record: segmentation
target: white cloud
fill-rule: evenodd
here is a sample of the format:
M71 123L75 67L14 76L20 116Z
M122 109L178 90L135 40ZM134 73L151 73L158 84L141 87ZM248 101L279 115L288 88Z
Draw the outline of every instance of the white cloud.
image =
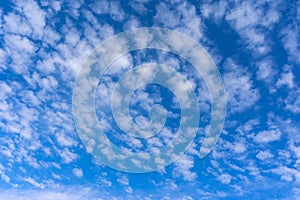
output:
M23 4L23 11L30 24L32 29L34 30L33 34L34 38L36 36L41 37L43 33L44 27L46 23L45 18L45 12L39 8L38 4L33 0L29 0L27 1L23 2L18 1L18 4Z
M290 181L296 180L299 184L300 180L300 172L298 170L291 168L290 168L286 166L280 166L278 167L270 170L270 171L281 176L281 179L286 181L288 182L292 182Z
M0 49L0 72L1 72L6 69L7 69L6 63L7 57L6 52L2 49Z
M134 65L133 62L132 58L130 54L128 54L120 57L116 60L110 65L108 70L107 73L111 75L120 75L126 71L130 70L133 66Z
M193 38L193 39L198 40L202 37L202 25L200 17L196 15L196 10L195 6L191 4L186 1L182 1L180 2L174 2L175 5L173 6L169 4L162 2L159 3L156 7L156 16L154 17L155 21L155 24L160 24L167 28L171 28L172 29L177 30L188 35Z
M129 2L129 5L136 11L140 14L143 14L147 12L147 8L145 4L146 3L150 0L133 0Z
M194 166L194 161L192 156L184 155L174 163L175 167L172 173L174 177L182 176L184 180L189 181L193 181L197 178L197 174L196 173L192 171L192 169Z
M239 153L237 154L244 153L247 149L246 144L244 142L240 141L241 142L229 143L229 142L224 145L226 147L230 149L235 153Z
M5 99L9 98L9 95L12 91L12 89L6 82L0 81L0 92L1 90L0 94L1 100L5 100Z
M288 95L287 98L284 99L285 107L288 110L293 113L300 113L300 89L293 89L295 90L290 90Z
M59 1L52 0L54 1L50 1L50 4L53 9L57 12L61 10L61 2Z
M60 154L61 159L62 157L62 162L68 164L69 164L77 159L78 159L79 156L77 156L79 155L71 151L67 148L65 148L62 150L59 149L57 150Z
M4 30L9 33L13 33L18 34L25 35L29 36L32 32L32 30L30 26L28 21L23 17L17 14L13 13L8 13L8 14L4 16Z
M109 1L105 0L101 1L94 2L96 3L92 5L91 8L94 13L99 14L105 14L109 13Z
M229 60L229 61L226 65L228 72L224 74L223 79L224 77L225 90L227 94L227 99L229 103L231 113L232 112L240 112L250 108L254 106L257 101L259 100L260 96L258 89L254 88L253 83L253 82L250 75L247 71L245 67L239 66L232 62L232 60Z
M130 194L134 192L133 191L132 187L128 186L129 187L126 187L125 191Z
M248 161L249 163L249 164L246 168L248 171L249 169L249 174L257 178L262 178L261 173L261 169L259 168L255 165L253 160Z
M203 3L201 6L201 11L203 16L207 18L212 17L218 22L219 21L224 17L226 12L227 12L228 6L228 2L226 1L214 1L216 2L211 2Z
M30 54L34 52L36 48L34 43L27 38L28 37L23 37L16 35L5 35L5 41L8 46L12 49L9 50L16 50L21 53L26 53ZM12 54L12 52L8 52L10 53L11 56Z
M238 133L240 133L242 135L246 135L250 133L259 125L260 121L257 119L252 119L248 120L245 124L244 122L244 125L240 126L236 129Z
M78 142L74 140L74 139L69 136L65 134L61 131L58 131L56 134L56 138L59 145L66 147L76 146Z
M228 174L221 174L218 178L219 181L224 184L230 184L231 180L232 180L232 176Z
M269 130L261 131L255 136L254 141L258 143L266 143L280 140L282 133L280 130L276 129L274 130Z
M290 61L295 62L299 64L300 62L299 53L300 55L300 38L299 31L295 30L294 25L289 24L291 25L285 26L285 27L282 31L282 35L283 35L282 39L282 43L285 49L288 54L289 58Z
M265 58L257 62L256 61L254 65L257 69L256 74L257 80L263 81L268 84L268 86L270 90L270 92L274 92L275 91L274 86L274 80L276 76L277 72L276 65L275 65L273 60L269 57L265 57Z
M74 28L70 28L72 29L65 30L66 32L65 38L67 45L71 47L76 46L77 43L79 42L81 34L80 36L80 33Z
M266 55L271 50L270 46L270 42L268 38L269 31L261 31L260 27L263 27L268 30L272 30L274 26L280 19L280 14L277 9L279 2L274 2L270 3L268 8L264 10L264 1L248 1L246 2L241 2L240 4L236 4L233 9L230 9L226 14L226 19L237 32L241 37L246 44L246 47L250 49L252 55L257 56Z
M29 200L27 199L38 200L42 199L45 200L54 200L52 199L61 200L80 200L84 199L95 200L103 200L108 198L113 200L117 200L117 198L109 194L105 191L98 191L94 189L87 187L75 187L75 186L71 188L51 189L37 190L16 190L12 189L10 190L4 190L2 189L0 193L0 199L22 200Z
M17 83L18 79L14 81L0 82L0 127L4 134L0 138L1 144L0 155L4 166L0 166L0 176L3 181L12 185L19 174L15 174L13 166L24 165L37 169L52 166L56 169L60 169L59 162L64 162L62 166L71 164L81 157L71 148L78 145L77 137L74 130L69 100L59 95L68 93L78 67L90 52L94 46L114 33L113 27L101 21L103 15L121 23L127 17L128 13L123 12L120 4L116 2L99 1L99 6L91 5L92 11L82 5L83 1L77 2L62 3L58 1L42 2L37 3L32 0L27 1L18 1L13 12L4 14L0 27L4 45L0 51L0 70L10 67L18 73L26 72L23 76L26 82ZM270 51L269 31L278 20L281 15L275 9L276 3L268 2L269 9L263 10L259 1L237 4L231 9L226 1L213 1L202 6L201 11L208 21L212 17L218 21L227 20L246 43L247 48L254 52L263 55ZM198 40L202 34L202 24L201 19L198 15L198 7L183 1L177 1L173 3L158 3L156 15L153 19L156 25L160 25L184 32ZM260 97L258 89L254 87L252 76L246 68L241 66L232 66L231 64L225 71L225 80L232 112L240 112L253 107ZM287 98L283 100L286 109L296 114L300 112L300 92L294 80L296 75L292 74L292 70L283 70L278 80L274 80L277 73L275 64L271 57L264 59L258 64L257 79L265 81L279 87L288 87L290 90ZM90 188L84 188L68 189L64 188L60 190L49 190L35 191L9 190L0 192L0 199L53 199L64 200L114 198L105 192L98 194ZM264 143L282 140L282 132L287 132L271 124L270 130L260 131L257 127L259 120L250 120L235 130L241 135L249 138L253 137L255 142ZM193 157L185 155L175 163L172 174L175 179L180 177L188 181L196 181L198 174ZM282 31L282 42L289 55L290 61L299 61L299 34L288 27ZM246 150L251 150L252 146L234 136L234 142L222 144L236 154L244 154L238 160L248 162ZM300 163L298 159L294 165L295 169L282 166L271 172L280 175L282 180L289 181L299 180L300 175L296 168ZM292 165L295 157L299 157L300 151L295 136L289 150L281 152L279 160ZM28 178L29 169L19 168L26 175L23 181L30 183L32 187L45 188L50 180L36 179L36 174ZM248 168L244 168L236 162L231 168L242 173L246 172L257 177L262 171L252 163ZM260 160L278 159L270 150L259 150L255 157ZM222 161L218 161L216 165L220 168L221 176L217 179L224 184L232 183L233 176L222 172ZM130 185L128 177L120 177L117 181L124 186L124 192L135 194L135 190ZM141 1L131 1L130 6L140 13L145 12L147 4ZM132 64L132 59L127 57L120 59L117 65L121 70ZM149 140L148 145L153 149L164 145L160 137ZM66 15L66 26L62 29L57 29L58 15ZM126 27L133 27L140 26L141 22L132 15ZM133 147L142 147L142 143L138 140L130 140L126 138L123 140ZM111 89L111 84L99 86L99 96L104 98L108 95L101 89L105 87ZM83 177L83 171L79 167L70 172L79 178ZM181 189L181 184L174 181L169 183L169 189ZM172 130L165 129L163 133L167 136L167 143L172 137ZM114 183L106 178L100 183L111 187ZM148 97L143 99L140 95L139 100L144 102L143 107L149 107ZM51 173L56 180L63 180L65 176L55 173ZM39 119L42 125L49 130L39 132ZM57 162L48 163L48 156L54 157ZM43 5L50 21L46 21L46 14L38 5ZM82 15L82 23L71 22ZM220 158L224 159L228 152L220 152ZM236 121L231 124L233 128L242 121ZM36 43L37 38L42 38L42 44ZM239 178L248 182L238 174L234 178ZM226 193L216 192L221 196L226 196ZM180 68L178 63L172 63L175 67ZM83 31L75 28L82 25ZM101 102L104 108L109 104ZM191 199L192 195L181 198ZM289 132L290 135L298 135L294 132ZM64 7L63 13L57 13ZM254 135L254 130L258 130L258 134ZM48 47L55 50L48 52ZM44 142L52 145L43 146ZM22 84L27 85L26 91ZM150 194L150 199L156 197ZM198 192L198 188L192 191ZM39 59L36 64L35 58ZM205 100L210 98L206 95Z
M263 161L274 157L274 155L269 152L271 151L268 150L264 150L266 151L260 151L256 156L258 159Z
M72 172L73 172L73 173L76 177L81 178L83 177L83 172L81 168L74 168Z
M26 37L24 37L17 35L11 35L7 34L4 36L5 46L6 44L5 49L7 53L7 54L12 61L12 64L10 65L15 72L20 74L25 72L32 61L31 58L32 55L36 49L36 47L34 43Z
M28 178L24 178L24 182L25 181L33 185L38 188L44 189L45 187L46 186L42 183L37 182L36 180L30 177L26 177Z
M227 14L226 19L234 24L234 25L237 30L240 30L248 27L251 26L257 25L260 21L261 20L260 16L262 15L262 9L257 8L255 4L252 3L254 2L242 2L242 3L238 5Z
M281 73L281 75L276 84L277 88L278 87L286 86L291 89L292 88L294 87L294 77L291 66L286 66L288 65L284 66L283 73Z
M112 19L116 21L123 21L126 15L126 13L125 13L120 5L120 3L116 1L110 1L110 7L109 12Z
M5 174L5 170L4 166L0 163L0 173L1 179L7 183L11 182L10 181L10 177L9 177Z
M127 176L123 175L125 176L121 176L121 177L117 179L117 183L118 182L123 185L125 186L129 185L129 181Z

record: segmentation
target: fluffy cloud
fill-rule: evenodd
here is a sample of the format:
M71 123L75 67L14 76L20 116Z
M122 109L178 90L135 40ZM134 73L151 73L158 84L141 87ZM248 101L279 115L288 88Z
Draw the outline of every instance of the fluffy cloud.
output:
M8 190L0 190L0 199L73 199L120 199L122 194L125 199L186 199L231 197L236 198L248 197L260 199L265 190L271 198L293 199L298 193L300 156L298 118L300 111L300 96L298 71L299 57L299 2L293 6L283 1L214 1L210 0L199 3L178 0L157 2L132 0L126 5L120 1L101 1L93 2L14 0L0 9L0 161L0 185ZM77 71L95 46L105 39L123 30L142 26L158 26L173 29L184 33L203 44L215 60L223 78L227 96L229 114L225 125L226 129L212 154L201 160L197 157L205 127L201 121L201 128L194 142L188 152L173 164L160 171L147 174L118 174L92 158L86 151L75 130L75 124L72 118L72 88ZM100 115L110 108L109 94L113 89L115 76L122 76L128 69L145 60L153 62L158 61L183 72L184 76L193 80L192 86L200 97L200 110L210 113L209 94L194 78L198 78L189 68L173 56L160 52L156 54L152 52L142 58L137 54L125 55L112 64L105 79L98 85L95 104L100 111ZM139 151L144 148L157 150L170 142L173 138L177 128L169 126L163 128L160 136L145 141L119 134L114 134L113 142L126 145ZM160 96L152 97L142 89L132 96L132 104L147 109L161 100ZM62 185L72 184L80 179L81 183L95 184L97 189L82 187L66 188ZM132 111L134 120L140 124L145 125L148 118L138 114L138 109ZM109 130L114 119L110 116L105 119L99 118L100 123L104 129ZM168 112L171 121L180 118L179 114ZM230 52L231 59L219 52L220 48ZM226 34L234 36L230 39L231 51L226 42ZM280 188L281 193L276 196L271 195ZM152 189L142 191L142 186ZM204 114L205 121L209 121L209 117ZM114 133L107 131L109 137ZM116 190L121 194L114 196ZM175 86L180 83L172 81ZM273 184L265 184L271 180ZM214 32L216 36L210 36Z
M81 178L83 177L83 173L82 169L78 168L74 168L73 171L73 173L76 177Z
M219 176L218 179L221 183L226 184L230 184L232 177L231 175L227 174L223 174Z
M286 99L284 100L285 106L286 109L293 113L300 113L300 89L294 89L296 90L291 90L288 95Z
M261 131L255 136L254 141L258 143L266 143L280 140L280 138L282 134L282 132L280 130L276 129L274 130L269 130Z
M260 96L258 89L254 88L253 83L252 79L251 81L251 76L244 67L236 65L233 61L229 60L229 61L226 65L228 72L224 74L224 82L228 99L227 100L229 103L231 113L232 112L240 112L255 106L255 103L259 100Z
M271 151L265 150L267 151L261 151L255 156L259 159L262 160L262 161L267 159L272 158L275 156L269 152Z
M197 178L197 174L195 172L191 171L194 166L194 162L191 156L183 155L180 159L175 162L175 167L173 171L173 175L176 177L180 176L183 177L184 180L188 181L192 181L196 179Z

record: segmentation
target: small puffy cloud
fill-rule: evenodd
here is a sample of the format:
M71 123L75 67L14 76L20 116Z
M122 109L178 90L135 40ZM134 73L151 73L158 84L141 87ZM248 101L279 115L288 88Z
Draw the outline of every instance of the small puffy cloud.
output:
M156 7L156 15L154 16L155 24L159 24L161 26L168 28L174 29L184 33L192 37L193 39L198 40L202 37L202 22L200 17L196 15L196 10L195 6L190 3L186 1L176 2L177 6L172 6L172 5L164 2L160 2Z
M197 174L191 170L194 166L194 162L193 157L185 155L183 155L180 159L175 162L175 167L173 171L174 178L175 177L182 176L184 180L189 181L193 181L197 178Z
M274 155L269 152L271 151L267 150L265 151L260 151L256 156L258 159L264 161L262 160L266 160L274 157Z
M240 4L236 4L233 8L228 10L226 14L225 18L229 23L237 32L241 37L242 41L246 43L246 47L251 50L251 53L256 56L266 55L271 50L270 46L270 42L267 36L268 32L267 31L263 31L258 27L263 27L271 30L274 26L280 19L280 14L276 8L278 5L274 0L267 9L263 9L264 6L262 1L250 1L248 2L241 2Z
M45 18L46 14L45 13L39 6L36 2L32 0L27 0L29 1L24 1L24 4L23 11L31 26L31 27L34 31L34 35L41 36L43 33L44 27L46 23Z
M300 113L300 89L296 89L298 90L293 90L289 91L289 92L288 96L284 99L285 107L285 108L291 112L296 114L299 113Z
M22 37L18 35L6 35L5 38L6 45L11 49L9 50L16 50L21 53L33 53L35 50L36 49L35 44L26 37ZM12 53L11 51L10 53Z
M275 76L277 73L277 72L274 61L271 58L267 57L259 61L254 64L257 68L256 74L257 80L263 81L270 84L271 83L273 83ZM272 87L269 89L273 89L273 85L269 85Z
M36 180L30 177L26 177L28 178L24 178L24 182L25 181L29 183L38 188L44 189L45 187L46 186L42 183L37 182Z
M230 143L232 142L226 142L224 145L224 147L229 149L235 153L240 154L240 153L244 153L247 149L247 147L245 143L246 142L241 141L239 142Z
M10 33L25 35L30 35L32 31L30 26L27 20L23 17L14 13L9 13L5 16L4 17L4 30Z
M129 185L129 181L127 176L121 176L121 177L117 179L117 182L121 184L121 185L128 186Z
M70 163L77 159L79 157L78 154L71 152L70 149L66 148L62 149L64 150L58 150L59 154L60 152L60 156L62 159L63 163L69 164Z
M282 134L282 132L280 130L276 129L274 130L267 130L261 131L255 136L254 141L258 143L266 143L280 140L280 138Z
M81 168L74 168L72 172L73 172L73 173L76 177L81 178L83 177L83 172Z
M233 147L234 152L238 153L242 153L246 151L246 149L247 149L245 144L241 142L237 142L239 143L235 143Z
M274 169L270 169L272 170L270 171L281 176L281 179L286 181L288 182L292 182L290 181L296 180L299 184L300 180L300 172L297 170L293 168L290 168L286 166L280 166Z
M38 200L42 199L45 200L80 200L84 199L97 200L108 199L116 200L117 198L112 195L111 195L104 191L100 191L87 187L70 187L72 188L62 187L64 188L58 187L61 189L51 189L35 190L31 189L25 190L15 190L11 189L5 190L0 190L0 199L22 200L29 200L27 199Z
M278 87L287 86L289 88L293 88L294 86L294 75L292 71L290 66L284 66L284 70L277 82L276 85Z
M300 55L300 38L299 31L298 31L291 25L289 25L282 30L282 35L283 35L282 39L282 43L289 57L289 60L293 61L299 64L300 62L299 53Z
M223 78L224 78L225 89L226 91L231 112L240 112L250 108L255 105L255 104L260 98L260 94L258 90L253 86L253 82L251 79L251 74L247 72L246 68L241 66L236 65L232 60L229 60L227 64L226 65L227 70L228 68L228 72L224 74Z
M0 96L1 100L7 99L9 96L8 96L12 91L12 89L6 82L0 81Z
M232 180L232 176L226 173L221 175L217 178L222 184L230 184L231 180Z

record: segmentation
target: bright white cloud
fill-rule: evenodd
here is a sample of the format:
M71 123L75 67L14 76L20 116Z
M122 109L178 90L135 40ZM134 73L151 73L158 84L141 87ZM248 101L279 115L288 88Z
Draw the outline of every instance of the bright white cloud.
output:
M260 99L260 94L258 90L259 89L254 88L253 83L253 82L250 75L244 67L236 65L233 61L229 60L229 61L226 65L228 72L224 74L224 82L228 99L227 100L229 103L231 113L244 111L247 109L252 108L254 107L256 102Z
M76 177L81 178L83 177L83 172L81 168L74 168L72 172L73 172L73 173Z
M80 200L84 199L97 200L107 199L108 197L113 200L116 200L117 198L106 193L107 192L102 192L102 193L91 188L85 187L77 187L72 188L55 189L35 190L15 190L13 189L9 190L1 191L0 195L0 199L22 200L32 199L33 200L38 200L42 199L47 200L51 200L55 199L60 200Z
M235 194L215 190L214 186L207 185L204 187L197 181L215 178L222 184L229 184L233 191L241 195L246 195L251 192L243 186L251 186L251 178L256 179L254 184L265 182L265 173L272 173L271 180L279 184L294 185L299 183L300 150L296 115L300 114L300 96L298 72L296 68L300 61L298 22L300 18L299 2L289 8L292 13L285 13L286 17L281 16L285 1L253 1L249 2L205 1L200 4L177 0L154 3L146 0L130 2L128 6L133 12L127 12L122 2L101 0L86 6L84 1L55 1L13 0L13 4L8 4L9 9L0 8L0 80L0 161L0 185L17 188L0 191L0 199L48 199L71 200L82 199L121 199L110 195L112 191L97 191L90 188L64 188L60 183L78 178L85 179L82 168L71 169L83 160L93 166L89 168L97 177L97 185L106 188L122 185L119 192L126 193L128 199L153 199L165 196L165 199L191 199L196 196L209 197L228 197ZM223 60L227 60L222 74L226 88L230 113L224 137L220 141L212 155L215 160L208 164L200 162L207 170L195 165L200 161L190 155L196 155L199 145L197 140L187 154L163 171L159 178L155 177L155 181L150 177L147 183L160 189L152 194L139 195L129 176L118 176L113 181L110 172L100 163L91 163L81 154L82 146L74 129L69 96L77 70L95 46L105 39L122 30L145 25L160 26L180 31L197 40L203 40L207 46L215 46L215 40L209 41L210 25L220 28L229 22L230 27L228 32L237 33L238 55L233 55L234 61L218 55L216 48L207 48L211 53L223 71ZM174 131L171 127L164 127L160 137L150 138L145 144L139 140L121 136L117 138L132 148L146 148L155 152L172 140ZM198 86L191 71L171 56L161 53L157 59L180 71L192 80L191 84L194 89ZM110 102L102 99L109 99L109 91L113 90L114 85L111 77L107 76L103 83L98 86L97 94L103 101L97 102L100 109L110 107ZM110 73L120 75L134 65L133 57L126 55L113 64ZM133 96L132 104L139 104L144 108L149 108L154 101L142 92ZM210 112L209 93L203 93L204 88L198 88L198 92L201 97L201 109ZM235 119L237 113L246 117L251 116L253 109L263 111L253 120ZM260 108L259 100L281 106L279 113L271 108ZM105 129L109 131L111 118L98 119ZM296 199L299 195L299 189L291 187L288 195L295 194L287 199ZM195 193L187 195L181 193L185 188L180 181L188 181L187 187ZM263 120L269 111L263 109L270 109L276 115L267 117L267 128L263 130ZM147 119L137 114L135 121L145 126ZM281 49L281 44L287 54L287 59L273 52ZM281 142L276 150L266 148L270 142ZM244 50L250 54L249 65L242 59ZM24 185L44 190L22 190L17 187ZM266 84L271 95L266 93L263 87L259 89L261 81ZM135 39L140 42L148 42L147 36ZM181 81L179 89L184 93L186 84ZM224 167L230 167L234 174L224 172ZM145 22L143 16L150 16L149 21ZM166 181L166 176L172 176L172 181ZM281 70L282 63L277 64L278 59L285 64ZM263 164L268 164L269 170L264 169ZM155 159L159 163L163 163L164 159ZM89 141L92 148L96 141ZM175 41L180 45L186 45L181 41ZM233 184L234 181L240 181L238 186ZM151 70L143 78L150 76ZM134 160L137 164L142 165L140 161ZM104 177L98 178L100 172ZM273 98L279 101L270 102ZM287 92L282 94L276 90ZM212 195L209 190L216 191ZM180 83L173 81L175 86ZM277 30L281 30L277 36Z
M286 86L291 89L292 88L294 87L294 74L293 74L291 66L286 66L288 65L284 66L283 71L283 72L280 77L276 84L277 88L278 87Z
M256 156L258 159L263 161L274 157L274 155L270 153L271 152L267 150L265 151L260 151Z
M255 136L254 141L258 143L266 143L280 140L280 138L282 134L282 132L280 130L276 129L274 130L269 130L261 131Z
M193 157L185 155L184 154L181 158L174 163L175 165L175 167L173 171L173 176L175 177L179 177L177 176L183 177L184 180L189 181L193 181L197 178L197 174L196 173L192 171L192 169L194 166L194 164Z
M232 176L228 174L221 174L218 178L219 181L224 184L230 184L231 180L232 180Z
M172 5L162 2L160 2L156 7L156 14L154 18L156 23L158 24L162 24L164 27L174 29L184 33L192 37L193 39L198 40L202 37L202 25L200 17L197 16L195 6L185 1L181 1L176 3L175 9L170 6Z
M299 64L300 62L299 53L300 55L300 47L299 42L300 40L299 31L295 30L296 29L292 26L294 25L292 25L285 27L282 31L282 35L283 35L282 39L282 43L284 47L288 54L290 60L293 61L294 61Z
M17 5L22 5L22 7L24 14L26 18L29 22L31 26L31 27L34 31L33 33L33 37L38 36L36 37L41 37L41 36L43 33L44 27L46 23L45 19L45 15L46 15L44 11L40 9L40 8L37 3L33 0L28 0L21 3L21 1L17 1Z
M297 89L289 91L289 93L287 97L287 98L284 99L285 107L288 110L293 113L300 113L300 89Z
M246 47L248 47L253 55L265 55L270 52L270 42L267 38L267 32L261 31L259 27L263 27L267 29L272 30L273 26L280 20L280 14L277 9L279 2L271 2L267 10L262 8L263 1L253 1L251 2L242 2L238 4L231 9L226 13L226 19L235 29L241 37L246 44Z

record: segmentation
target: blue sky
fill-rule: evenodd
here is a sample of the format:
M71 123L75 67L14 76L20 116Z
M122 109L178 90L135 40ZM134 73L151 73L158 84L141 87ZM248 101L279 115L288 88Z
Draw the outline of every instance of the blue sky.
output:
M300 195L300 55L300 1L289 1L235 1L217 0L194 1L175 0L165 1L134 0L130 1L100 1L10 0L1 0L0 5L0 199L59 199L63 200L96 199L276 199L297 199ZM223 130L213 150L204 158L199 158L199 151L210 123L212 105L209 87L189 62L176 54L158 49L141 49L132 51L114 61L98 81L95 93L95 105L97 116L105 134L115 145L135 151L153 152L169 143L180 127L181 114L179 98L168 88L155 84L144 85L133 92L129 101L129 113L136 126L147 127L150 121L149 112L152 106L159 103L167 114L165 125L157 137L139 139L129 136L123 129L127 123L120 128L110 107L113 89L129 69L147 63L159 63L171 67L187 79L196 95L200 113L199 128L196 136L189 147L181 157L173 163L156 171L144 173L128 173L109 167L92 155L78 133L73 115L72 98L76 77L98 45L115 34L141 27L159 27L181 32L200 44L210 55L222 77L226 98L226 117ZM184 82L174 82L176 88L185 88Z

